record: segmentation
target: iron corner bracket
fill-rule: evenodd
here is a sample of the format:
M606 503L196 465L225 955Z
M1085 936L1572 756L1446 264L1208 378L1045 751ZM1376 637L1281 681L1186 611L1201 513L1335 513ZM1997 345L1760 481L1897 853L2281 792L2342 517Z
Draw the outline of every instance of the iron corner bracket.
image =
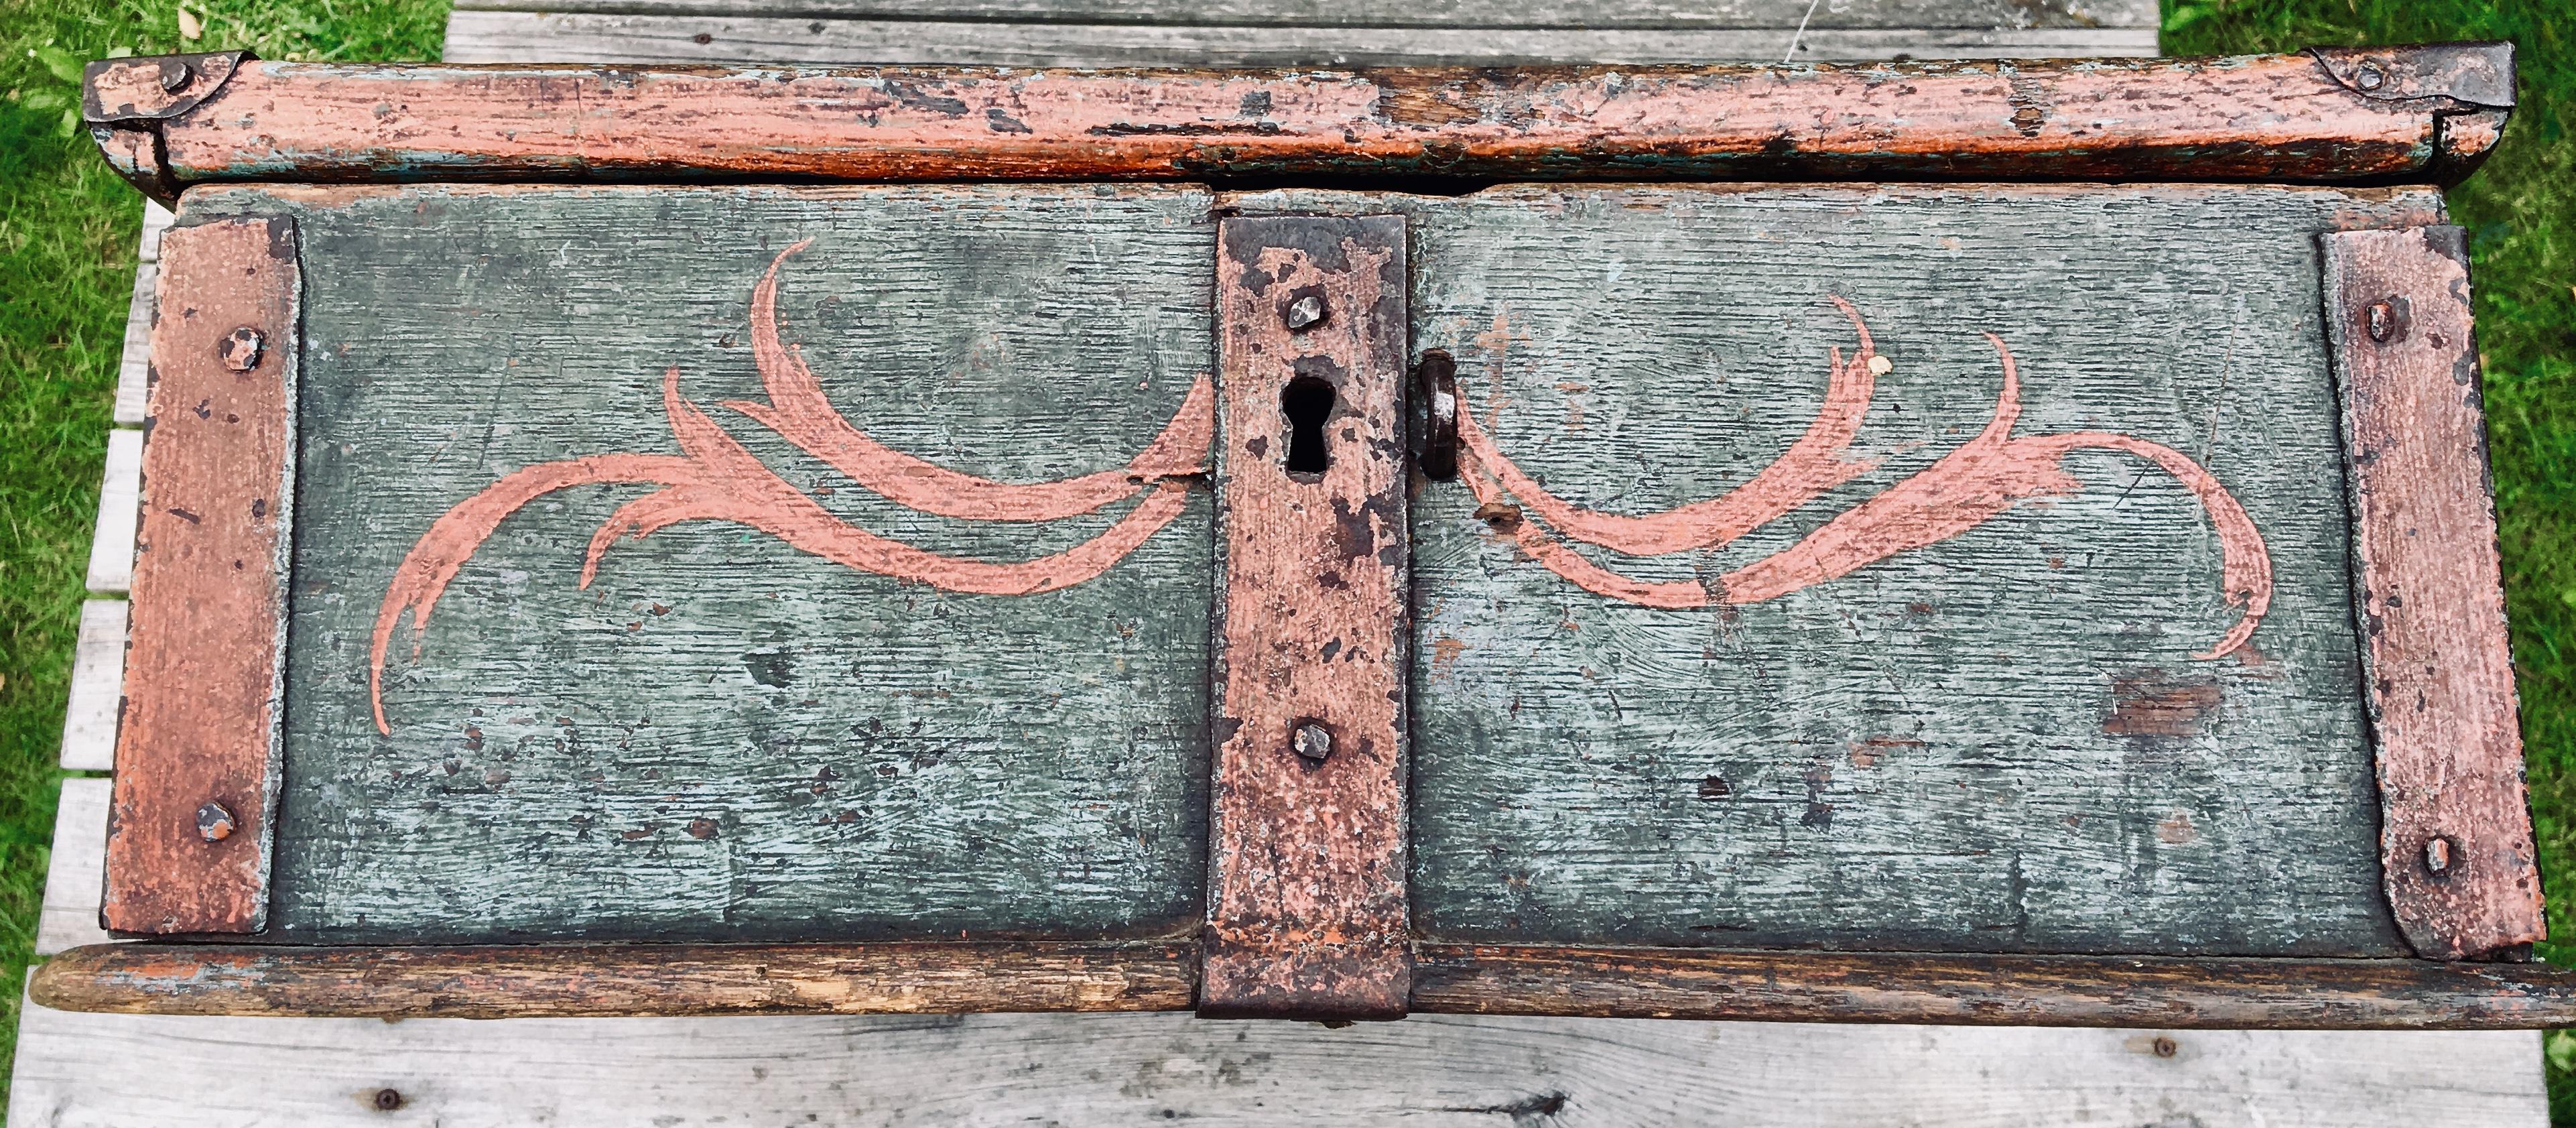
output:
M175 205L179 187L167 168L162 124L191 111L219 92L242 66L256 57L246 49L230 51L97 60L88 64L84 73L82 111L89 132L112 167L144 194L167 205Z
M2430 103L2434 119L2434 143L2426 167L2433 180L2444 187L2455 185L2476 169L2497 143L2515 101L2514 46L2504 40L2387 47L2311 48L2309 52L2333 82L2360 97L2383 102Z

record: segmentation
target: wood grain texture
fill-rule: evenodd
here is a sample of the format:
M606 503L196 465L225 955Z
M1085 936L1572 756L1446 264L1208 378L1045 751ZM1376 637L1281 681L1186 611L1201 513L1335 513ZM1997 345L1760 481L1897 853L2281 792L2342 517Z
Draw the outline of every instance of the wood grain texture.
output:
M299 1020L86 1014L26 1007L10 1102L13 1125L106 1128L183 1122L213 1128L279 1125L348 1128L415 1121L457 1128L604 1128L660 1121L671 1128L759 1124L1130 1125L1168 1120L1253 1127L1310 1125L1323 1107L1342 1123L1472 1128L1507 1124L1681 1128L1718 1122L1744 1128L2091 1128L2098 1125L2196 1125L2202 1128L2540 1128L2548 1122L2537 1035L2527 1032L2262 1032L1869 1026L1441 1016L1330 1029L1310 1023L1212 1023L1181 1014L784 1017L723 1019ZM387 1089L401 1104L392 1114L374 1108Z
M214 222L165 236L161 264L165 284L153 331L154 381L143 481L114 801L111 810L103 922L113 931L156 934L258 932L267 922L282 720L302 292L293 221L266 217Z
M2545 933L2503 601L2478 365L2472 337L2467 246L2462 228L2430 226L2323 235L2325 317L2341 391L2354 541L2352 560L2382 812L2381 834L2387 895L2404 936L2420 955L2443 960L2476 957L2540 940Z
M140 430L119 429L108 433L98 517L86 570L85 587L94 594L124 594L132 584L142 473L143 435Z
M119 427L140 425L145 415L149 379L151 313L157 287L158 261L148 260L138 264L120 358L112 418Z
M1795 24L1755 28L1486 27L1457 25L1429 28L1093 23L1003 23L884 18L766 17L732 12L689 15L459 10L449 16L446 59L456 63L801 63L1119 67L1457 66L1461 65L1778 63L1789 51ZM2156 31L2151 27L1980 27L1812 28L1795 39L1800 62L1942 58L2058 58L2156 55Z
M1832 349L1857 362L1860 339L1831 296L1852 304L1886 363L1848 454L1867 470L1725 548L1642 558L1583 547L1587 560L1653 581L1693 585L1776 553L1940 459L1990 424L2001 384L1994 332L2020 359L2020 435L2112 431L2190 453L2242 501L2269 549L2276 589L2248 650L2198 660L2246 611L2224 599L2218 538L2193 496L2151 463L2109 450L2071 455L2067 495L2033 500L1969 531L1796 592L1742 607L1674 612L1596 596L1524 557L1503 510L1485 513L1463 485L1426 485L1415 500L1414 919L1426 936L1467 941L2100 953L2394 955L2406 952L2379 894L2378 804L2360 702L2341 489L2334 394L2313 288L2319 230L2423 222L2440 207L2432 193L2250 188L1530 188L1414 204L1416 348L1451 351L1467 409L1524 470L1573 504L1635 516L1717 497L1745 483L1808 429L1823 404ZM1313 201L1284 193L1230 201L1249 212Z
M1625 1017L2132 1026L2232 1029L2417 1029L2548 1028L2576 1020L2576 971L2529 963L2446 963L2415 959L2332 960L1811 953L1426 945L1417 950L1414 1008L1426 1012Z
M60 758L62 768L77 771L112 771L118 719L121 710L129 607L124 600L88 600L82 604L72 668Z
M1676 3L1671 0L1541 0L1532 4L1495 0L1441 0L1392 8L1353 0L1291 0L1281 4L1243 0L1203 3L1180 0L933 0L929 3L865 0L570 0L547 6L549 11L825 18L887 17L923 21L1036 22L1241 27L1280 31L1306 25L1357 28L1729 28L1792 29L1805 17L1813 28L2155 28L2158 10L2145 0L1850 0L1818 6L1810 18L1805 0L1716 0L1706 3ZM522 0L465 0L460 10L528 11Z
M1225 613L1218 652L1202 1012L1214 1016L1392 1018L1402 1015L1410 980L1406 874L1404 683L1407 668L1404 396L1407 264L1404 217L1241 217L1220 223L1214 266L1222 431L1219 464Z
M46 956L84 945L108 943L111 938L99 922L104 856L112 782L103 778L69 778L62 780L34 949L37 955Z
M2442 115L2506 111L2446 96L2381 100L2346 86L2313 56L2290 55L2213 60L2034 63L1887 63L1864 66L1395 69L1367 71L1087 71L984 68L737 69L247 63L212 100L159 124L167 175L179 185L231 180L675 179L789 177L889 180L1429 176L1449 178L1942 178L2440 181L2466 174L2476 155L2444 142ZM2479 46L2485 70L2510 74L2509 46Z
M818 1013L844 1014L1182 1010L1193 1002L1198 954L1190 945L896 943L881 945L576 945L433 948L109 944L57 953L29 982L30 999L56 1009L164 1014L378 1017L387 1019Z
M661 389L676 365L678 394L829 512L878 536L976 561L1023 561L1086 540L1136 508L1126 501L1057 522L995 522L934 517L888 502L724 404L762 398L752 294L782 248L812 238L778 273L776 322L841 416L894 450L1000 482L1046 482L1128 465L1211 370L1209 197L1189 189L1037 188L881 189L251 189L190 195L197 215L283 211L307 230L309 373L275 937L304 942L1158 936L1195 928L1203 890L1211 505L1193 486L1181 516L1093 581L1033 596L961 595L845 568L742 525L697 520L609 546L587 589L580 574L592 533L646 487L588 486L549 495L508 519L460 569L419 640L404 626L384 682L389 736L373 725L366 682L369 637L399 563L447 509L522 467L575 456L674 450Z

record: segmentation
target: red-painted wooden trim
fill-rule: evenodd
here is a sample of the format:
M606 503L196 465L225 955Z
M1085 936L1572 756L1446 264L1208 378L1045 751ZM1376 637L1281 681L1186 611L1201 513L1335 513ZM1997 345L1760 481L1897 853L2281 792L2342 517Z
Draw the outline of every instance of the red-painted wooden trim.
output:
M159 305L151 342L154 380L144 457L138 551L131 591L131 632L108 844L102 920L110 930L143 934L250 933L264 928L280 729L300 292L296 231L289 219L252 219L175 228L163 238Z
M1407 762L1404 719L1406 566L1404 364L1408 338L1405 222L1398 216L1233 218L1221 223L1216 261L1225 607L1220 642L1210 834L1211 875L1200 1007L1202 1014L1390 1018L1404 1013L1410 978L1405 809ZM1289 412L1330 411L1301 438Z
M170 76L162 60L110 60L91 67L92 131L130 166L137 148L116 135L148 130L160 140L152 192L215 181L717 179L776 177L888 180L1433 176L1502 179L1606 177L2447 182L2465 174L2493 143L2513 96L2510 45L2463 44L2196 60L1886 63L1848 66L1446 68L1309 71L701 68L311 64L244 60L217 82L210 62L182 97L153 98Z
M2544 931L2502 594L2477 358L2471 339L2467 252L2460 227L2431 227L2324 234L2326 321L2342 392L2368 710L2373 720L2382 800L2384 885L2400 929L2419 955L2440 959L2478 957L2539 940Z

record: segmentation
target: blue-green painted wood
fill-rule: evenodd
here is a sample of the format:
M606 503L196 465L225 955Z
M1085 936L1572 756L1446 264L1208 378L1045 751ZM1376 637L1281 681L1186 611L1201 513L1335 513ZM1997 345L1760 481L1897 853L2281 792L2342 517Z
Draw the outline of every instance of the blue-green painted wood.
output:
M1418 615L1413 889L1420 928L1451 939L1992 951L2402 954L2378 889L2377 804L2361 714L2334 398L2320 333L2315 233L2335 225L2423 222L2440 207L2432 194L2249 188L1739 188L1499 189L1416 208L1415 345L1454 352L1467 405L1530 474L1573 503L1613 513L1652 513L1739 487L1799 436L1824 401L1828 346L1858 344L1829 294L1854 303L1889 363L1852 453L1878 466L1727 548L1646 559L1585 547L1588 558L1650 580L1702 582L1773 552L1937 460L1987 424L2001 383L1991 331L2019 356L2024 412L2015 435L2102 429L2161 443L2203 462L2246 507L2270 550L2277 591L2250 648L2220 661L2195 660L2237 620L2221 595L2217 538L2189 493L2140 458L2093 449L2067 458L2081 494L2023 504L1981 528L1764 603L1670 611L1604 599L1537 565L1476 517L1466 488L1427 484L1413 508Z
M1210 198L1192 189L1039 188L200 191L185 218L248 212L294 213L305 231L306 348L287 741L273 940L430 941L546 937L722 938L1161 934L1196 922L1202 887L1211 522L1203 483L1178 519L1096 580L1054 593L1009 597L947 593L841 567L741 525L694 521L610 548L589 591L576 578L590 532L649 486L588 485L543 497L503 523L445 593L415 658L398 630L385 695L390 737L370 723L366 678L369 633L398 562L443 511L517 468L584 454L679 452L660 402L663 370L678 366L681 393L844 520L934 551L1004 561L1061 549L1098 532L1132 503L1057 522L988 524L925 516L872 496L718 403L760 397L748 312L754 285L783 246L815 240L781 270L780 319L844 416L893 448L1002 482L1040 481L1122 466L1162 427L1209 364Z

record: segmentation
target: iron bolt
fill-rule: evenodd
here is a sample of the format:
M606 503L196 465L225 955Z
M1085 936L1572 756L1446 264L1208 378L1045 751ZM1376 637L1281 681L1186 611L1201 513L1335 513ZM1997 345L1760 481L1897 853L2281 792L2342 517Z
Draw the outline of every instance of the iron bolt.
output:
M235 329L217 344L217 354L226 367L235 372L248 372L258 367L264 357L265 345L264 334L256 328L244 326Z
M2384 83L2384 75L2375 65L2364 64L2355 72L2354 81L2357 87L2365 91L2373 91L2379 89Z
M165 66L160 73L160 84L166 93L175 93L184 88L194 80L193 68L187 62L174 60L172 65Z
M221 802L207 801L196 812L196 825L203 840L209 843L221 842L231 836L237 828L236 818Z
M2446 874L2454 865L2455 844L2449 836L2437 835L2430 839L2424 847L2424 865L2428 872L2437 876Z
M402 1108L406 1102L402 1094L396 1089L388 1087L379 1089L373 1096L372 1101L373 1107L379 1111L396 1111Z
M2178 1045L2173 1038L2165 1036L2156 1036L2151 1043L2151 1049L2155 1056L2162 1058L2171 1058L2177 1055Z
M2386 342L2394 332L2395 320L2393 307L2388 301L2377 301L2367 306L2365 312L2367 333L2374 342Z
M1284 323L1292 331L1303 331L1322 323L1326 318L1328 311L1321 295L1310 293L1296 298L1287 306L1283 314Z
M1307 721L1299 724L1292 734L1291 747L1295 754L1310 761L1320 763L1330 756L1332 745L1332 737L1329 729L1320 722Z

